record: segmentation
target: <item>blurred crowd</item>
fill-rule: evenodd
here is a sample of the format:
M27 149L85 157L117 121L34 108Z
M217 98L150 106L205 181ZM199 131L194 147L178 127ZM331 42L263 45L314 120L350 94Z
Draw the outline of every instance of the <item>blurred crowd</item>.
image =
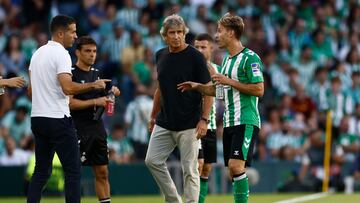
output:
M112 117L104 116L109 135L110 160L119 164L143 160L146 153L149 134L146 127L152 107L152 98L156 84L156 69L154 59L154 53L165 45L159 33L162 20L170 14L177 13L183 17L190 29L187 40L191 44L198 33L208 33L214 36L217 28L217 20L228 12L244 17L245 31L241 39L244 45L258 53L264 62L265 94L260 100L259 107L263 123L256 151L256 160L265 161L274 161L283 160L299 162L302 166L298 173L299 179L305 179L306 173L321 180L327 111L332 113L332 131L331 176L336 177L341 175L341 165L348 163L356 163L350 173L356 174L360 178L360 135L360 0L161 0L63 0L59 1L43 0L1 0L0 5L0 73L4 78L23 76L28 79L28 64L33 52L49 40L48 26L50 17L60 13L74 17L77 21L78 36L90 35L97 41L98 45L96 68L100 69L104 78L112 79L112 83L120 88L122 93L115 106L116 114ZM6 89L5 94L0 97L0 165L25 165L34 148L30 124L31 103L25 90ZM223 50L214 49L213 61L219 65L226 54ZM218 100L218 137L221 144L222 106ZM220 143L218 152L220 158L222 152ZM73 50L69 51L74 58Z

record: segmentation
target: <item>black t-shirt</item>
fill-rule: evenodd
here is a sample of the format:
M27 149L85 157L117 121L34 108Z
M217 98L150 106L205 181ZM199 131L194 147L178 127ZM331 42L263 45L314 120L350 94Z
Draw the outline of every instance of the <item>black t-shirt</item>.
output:
M99 70L92 67L89 71L86 71L82 70L75 65L74 65L72 69L72 79L74 82L81 83L86 83L93 82L98 79L100 79L100 77ZM71 110L71 115L73 118L74 122L76 126L82 126L91 124L95 122L93 119L94 114L96 110L93 106L88 108L79 110ZM79 94L73 96L73 98L81 100L86 100L100 97L106 95L104 90L91 90L91 91Z
M159 88L161 92L161 110L157 117L156 124L166 129L176 131L180 131L188 129L195 128L200 118L202 99L202 95L196 91L190 91L182 92L177 89L177 84L187 81L192 81L204 84L210 82L210 74L207 68L206 60L200 52L190 45L181 52L173 53L169 52L168 48L163 48L156 53L156 62L158 74Z

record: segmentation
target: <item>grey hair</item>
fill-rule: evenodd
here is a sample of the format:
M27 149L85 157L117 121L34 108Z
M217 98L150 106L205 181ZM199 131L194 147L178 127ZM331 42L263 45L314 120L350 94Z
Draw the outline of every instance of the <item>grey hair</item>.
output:
M185 36L189 31L189 29L186 25L182 17L176 14L171 14L173 15L168 16L164 19L163 24L160 30L160 34L162 37L163 38L166 36L167 32L170 28L177 27L182 27L184 28L184 32Z

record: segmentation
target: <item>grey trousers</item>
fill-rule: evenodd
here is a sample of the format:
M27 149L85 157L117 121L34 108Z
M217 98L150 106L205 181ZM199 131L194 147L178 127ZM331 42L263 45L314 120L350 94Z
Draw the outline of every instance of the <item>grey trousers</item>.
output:
M180 152L182 169L183 171L184 195L186 203L198 203L199 189L200 185L197 159L199 142L196 138L195 129L190 129L182 131L171 131L156 125L150 138L147 154L145 160L146 164L153 176L165 198L165 203L182 203L181 197L178 193L174 183L167 168L166 161L176 146L178 146Z

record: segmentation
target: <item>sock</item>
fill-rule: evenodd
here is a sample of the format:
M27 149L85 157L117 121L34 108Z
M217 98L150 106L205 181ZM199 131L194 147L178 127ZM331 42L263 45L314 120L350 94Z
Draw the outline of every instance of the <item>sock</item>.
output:
M234 199L235 203L246 203L248 202L249 190L248 182L248 178L245 173L241 173L243 174L234 175L233 178L233 191Z
M110 197L108 198L99 199L99 203L110 203L111 201Z
M198 203L204 203L208 192L208 178L200 177L200 190Z

